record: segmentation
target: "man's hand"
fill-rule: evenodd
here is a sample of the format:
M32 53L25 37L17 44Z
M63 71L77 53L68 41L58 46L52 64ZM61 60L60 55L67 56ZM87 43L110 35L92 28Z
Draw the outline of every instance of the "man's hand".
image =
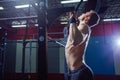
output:
M76 23L76 19L72 16L69 21L69 23Z
M84 20L84 19L86 15L84 12L83 14L78 17L79 22L80 21Z

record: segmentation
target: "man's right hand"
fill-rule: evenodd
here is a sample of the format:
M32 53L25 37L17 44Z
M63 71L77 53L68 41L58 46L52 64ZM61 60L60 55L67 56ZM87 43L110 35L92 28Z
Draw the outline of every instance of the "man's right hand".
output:
M69 23L76 23L76 19L73 17L72 17L69 19Z

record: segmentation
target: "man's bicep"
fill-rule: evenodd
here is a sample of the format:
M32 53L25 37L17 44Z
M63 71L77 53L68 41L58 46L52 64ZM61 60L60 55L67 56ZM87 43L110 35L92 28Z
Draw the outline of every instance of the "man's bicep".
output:
M83 40L84 38L81 32L78 28L75 23L71 23L69 29L69 40L71 43L72 44L76 46L76 45L80 44Z
M74 40L76 33L76 24L75 23L71 23L69 29L69 34L70 38Z

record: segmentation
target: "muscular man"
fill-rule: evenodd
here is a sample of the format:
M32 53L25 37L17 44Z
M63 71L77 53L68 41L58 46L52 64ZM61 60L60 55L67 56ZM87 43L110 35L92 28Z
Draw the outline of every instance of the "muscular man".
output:
M70 70L71 76L71 80L94 80L93 74L92 71L88 65L87 66L84 60L84 57L87 45L90 37L91 31L91 27L93 27L98 24L98 23L100 19L98 15L95 11L92 10L83 14L78 17L79 23L79 24L77 27L75 16L74 14L70 13L70 22L69 33L67 41L65 48L65 54L66 60L68 67Z

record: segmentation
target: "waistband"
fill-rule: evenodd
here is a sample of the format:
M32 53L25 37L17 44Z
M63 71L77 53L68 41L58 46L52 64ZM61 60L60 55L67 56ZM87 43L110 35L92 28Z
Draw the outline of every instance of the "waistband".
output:
M70 70L70 74L77 73L75 72L81 71L86 68L87 68L87 66L83 64L83 65L78 68L74 70Z

